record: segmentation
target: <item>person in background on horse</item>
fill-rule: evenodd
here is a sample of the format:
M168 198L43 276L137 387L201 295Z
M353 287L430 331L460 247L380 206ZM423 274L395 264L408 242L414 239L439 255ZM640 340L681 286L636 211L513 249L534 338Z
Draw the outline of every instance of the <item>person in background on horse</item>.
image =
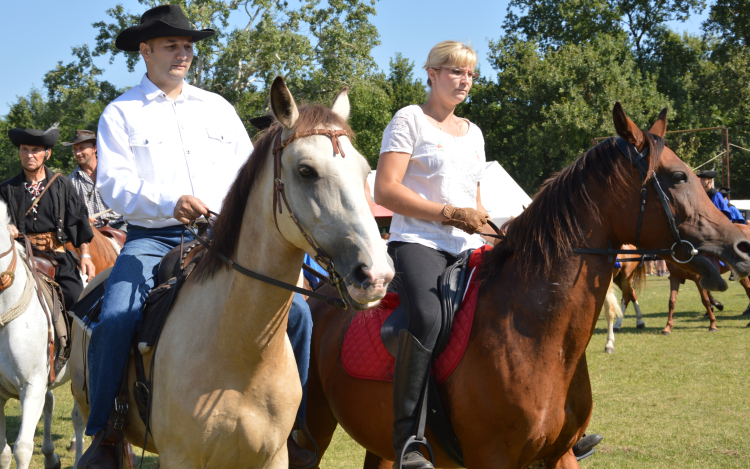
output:
M730 220L734 223L739 224L747 224L746 220L742 215L740 211L735 206L730 203L728 198L731 191L730 188L721 187L718 192L723 196L724 201L728 208L730 216Z
M440 327L439 312L441 307L437 287L439 275L466 250L479 248L483 244L479 235L490 216L481 204L480 183L485 163L484 141L481 130L471 122L453 115L455 107L466 99L475 77L476 54L472 47L458 42L444 41L432 48L424 66L428 75L427 83L431 90L428 101L421 105L412 105L399 110L384 131L375 184L375 202L394 212L387 251L393 260L397 275L394 284L409 321L408 332L400 335L394 375L394 415L393 444L396 454L395 468L403 451L403 468L433 468L416 446L404 449L407 439L416 434L418 402L427 377Z
M220 96L189 85L185 80L193 58L193 44L216 33L212 30L194 30L178 5L161 5L145 12L139 24L120 33L114 44L121 50L141 53L148 71L139 84L108 105L99 122L97 187L105 203L123 215L129 225L127 239L110 275L98 323L93 326L88 362L91 409L85 432L101 444L91 446L80 462L79 468L113 468L116 460L113 444L121 439L121 432L107 424L127 362L132 338L140 326L143 302L155 284L158 265L162 257L181 242L183 224L209 214L208 209L218 210L237 173L252 152L252 143L234 108ZM289 314L288 332L304 386L306 382L312 324L309 308L300 295L295 295ZM305 465L315 458L313 453L290 443L290 461L301 460Z
M731 216L728 205L719 190L714 187L714 179L718 174L718 172L714 170L704 170L696 172L696 174L700 180L702 186L711 200L713 204L729 218L731 219Z
M79 261L82 273L92 279L96 272L88 251L88 244L94 236L88 220L88 211L68 179L52 172L45 164L51 155L51 149L57 142L60 132L55 128L43 130L13 128L8 133L11 143L17 147L22 168L20 174L0 184L0 197L7 204L12 223L8 228L14 239L24 234L28 237L32 246L54 259L58 265L55 271L55 280L61 288L65 310L76 302L83 289L83 283L77 267ZM68 241L81 249L83 258L79 260L63 246Z
M99 228L108 225L126 232L126 224L122 216L109 208L103 200L95 184L97 173L97 138L95 132L88 130L76 130L72 142L62 142L62 146L72 146L73 154L79 164L72 173L68 176L78 194L84 201L93 220L94 227Z

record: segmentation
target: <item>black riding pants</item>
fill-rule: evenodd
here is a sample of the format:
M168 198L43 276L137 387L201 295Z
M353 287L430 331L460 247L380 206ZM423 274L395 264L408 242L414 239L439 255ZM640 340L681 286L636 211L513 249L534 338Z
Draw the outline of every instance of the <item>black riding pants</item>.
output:
M393 282L408 319L408 331L415 336L425 348L433 350L440 331L440 304L438 279L446 267L456 262L457 256L416 243L390 242L388 246L388 252L393 261L396 273L395 278Z
M71 254L66 251L65 253L47 252L50 255L58 262L59 266L54 280L59 284L63 294L63 300L66 311L77 301L83 289L83 283L78 271L76 263Z

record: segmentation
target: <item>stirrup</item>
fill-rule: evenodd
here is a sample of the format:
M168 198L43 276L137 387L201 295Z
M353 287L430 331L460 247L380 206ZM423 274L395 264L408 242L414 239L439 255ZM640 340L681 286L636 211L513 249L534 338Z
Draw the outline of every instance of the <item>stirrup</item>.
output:
M403 459L409 447L413 444L420 444L426 446L428 450L430 462L434 467L435 463L433 451L430 445L425 437L419 438L415 435L408 438L399 455L397 455L398 459L398 469L402 469Z

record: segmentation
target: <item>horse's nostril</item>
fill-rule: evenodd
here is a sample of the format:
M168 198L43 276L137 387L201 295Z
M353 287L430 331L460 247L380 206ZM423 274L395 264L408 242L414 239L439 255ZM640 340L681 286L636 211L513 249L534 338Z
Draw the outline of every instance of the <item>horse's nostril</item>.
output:
M750 254L750 242L743 241L737 244L737 249L741 252L746 254Z
M359 265L354 269L353 274L353 278L357 284L363 288L367 288L370 283L370 275L368 275L365 265Z

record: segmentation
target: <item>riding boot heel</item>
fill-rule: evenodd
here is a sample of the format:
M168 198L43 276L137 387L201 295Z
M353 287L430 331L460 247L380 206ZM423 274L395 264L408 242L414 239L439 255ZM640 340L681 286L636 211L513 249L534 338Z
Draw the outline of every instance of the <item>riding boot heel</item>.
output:
M399 335L399 341L394 372L393 395L394 418L393 441L396 457L393 467L398 469L398 459L403 454L401 469L434 469L433 465L420 453L418 445L413 445L403 451L404 446L409 438L417 434L417 421L420 399L429 372L429 368L432 360L432 351L423 347L419 340L406 330L402 330Z

